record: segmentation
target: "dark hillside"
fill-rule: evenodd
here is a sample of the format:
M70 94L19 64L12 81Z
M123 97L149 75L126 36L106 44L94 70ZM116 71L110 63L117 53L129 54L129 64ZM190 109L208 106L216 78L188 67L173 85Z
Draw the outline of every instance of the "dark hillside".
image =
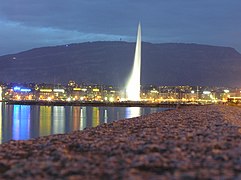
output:
M79 83L83 82L88 83L123 85L129 75L133 62L135 43L119 42L94 42L88 43L73 44L53 47L46 47L34 49L16 54L8 55L0 57L0 81L9 82L34 82L65 83L70 80L74 80ZM167 44L160 44L142 43L142 84L179 85L187 84L192 85L241 86L241 56L234 48L212 46L193 44L177 44L173 43Z

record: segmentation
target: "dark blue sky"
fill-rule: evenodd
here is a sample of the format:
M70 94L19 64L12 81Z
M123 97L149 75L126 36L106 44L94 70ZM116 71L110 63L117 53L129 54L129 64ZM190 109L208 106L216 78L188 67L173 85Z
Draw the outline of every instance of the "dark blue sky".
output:
M142 37L143 41L158 43L173 42L196 43L234 47L241 53L241 1L233 0L133 0L35 0L0 0L0 55L22 51L37 47L89 41L108 40L116 40L135 41L138 22L141 21L142 25Z

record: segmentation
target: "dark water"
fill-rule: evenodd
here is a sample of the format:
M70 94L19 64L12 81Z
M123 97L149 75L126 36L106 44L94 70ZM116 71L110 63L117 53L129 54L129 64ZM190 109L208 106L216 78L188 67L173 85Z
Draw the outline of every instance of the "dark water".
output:
M165 110L165 108L136 107L96 107L64 106L42 106L20 105L8 105L0 102L0 143L9 141L10 139L19 140L24 140L41 136L70 132L76 130L82 130L87 127L94 127L100 124L104 123L108 123L116 120L140 116L141 115L157 112Z

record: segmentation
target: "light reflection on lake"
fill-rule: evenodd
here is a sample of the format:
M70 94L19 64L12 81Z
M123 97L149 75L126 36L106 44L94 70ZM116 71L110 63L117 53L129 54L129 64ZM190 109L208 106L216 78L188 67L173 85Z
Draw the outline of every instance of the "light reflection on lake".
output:
M14 105L13 110L13 116L12 135L13 139L28 139L30 135L30 106L28 106Z
M53 106L52 120L53 124L52 134L57 134L66 132L65 131L64 127L65 121L65 110L63 106Z
M8 141L12 139L17 140L24 140L52 134L56 134L70 132L76 130L82 130L88 127L95 127L103 123L108 123L116 120L129 118L165 110L166 108L135 107L94 107L86 106L88 107L72 106L46 106L14 105L8 105L0 102L0 143Z
M139 107L126 107L125 119L126 118L137 117L141 115L141 108Z

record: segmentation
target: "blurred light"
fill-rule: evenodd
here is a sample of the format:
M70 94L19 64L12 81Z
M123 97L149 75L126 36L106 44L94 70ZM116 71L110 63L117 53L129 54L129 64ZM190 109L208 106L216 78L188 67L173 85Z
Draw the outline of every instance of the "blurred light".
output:
M126 98L120 98L120 101L126 101Z
M40 89L40 92L52 92L52 89Z
M127 107L125 111L125 118L130 118L137 117L141 115L141 108L139 107Z
M53 91L58 93L61 92L59 93L64 93L66 91L63 89L55 89Z
M22 92L31 92L31 89L25 88L20 90Z
M110 102L114 102L114 98L112 97L110 97L109 100Z
M73 88L74 91L80 91L82 89L80 88Z
M158 93L158 91L156 90L152 90L149 92L154 93Z
M31 92L31 89L27 88L22 88L18 86L16 86L12 89L16 92L20 92L18 91L23 92Z
M193 94L196 92L193 90L190 92Z
M2 101L2 87L0 87L0 101ZM1 108L0 110L1 111ZM0 113L1 113L2 112L0 112Z
M53 99L50 97L48 97L47 100L50 101Z
M99 92L99 89L95 88L94 90L93 88L93 92Z
M208 95L212 93L209 91L203 91L203 94Z
M225 93L229 93L230 91L226 89L227 90L224 90Z
M20 87L16 86L12 89L15 91L20 91L22 89Z

